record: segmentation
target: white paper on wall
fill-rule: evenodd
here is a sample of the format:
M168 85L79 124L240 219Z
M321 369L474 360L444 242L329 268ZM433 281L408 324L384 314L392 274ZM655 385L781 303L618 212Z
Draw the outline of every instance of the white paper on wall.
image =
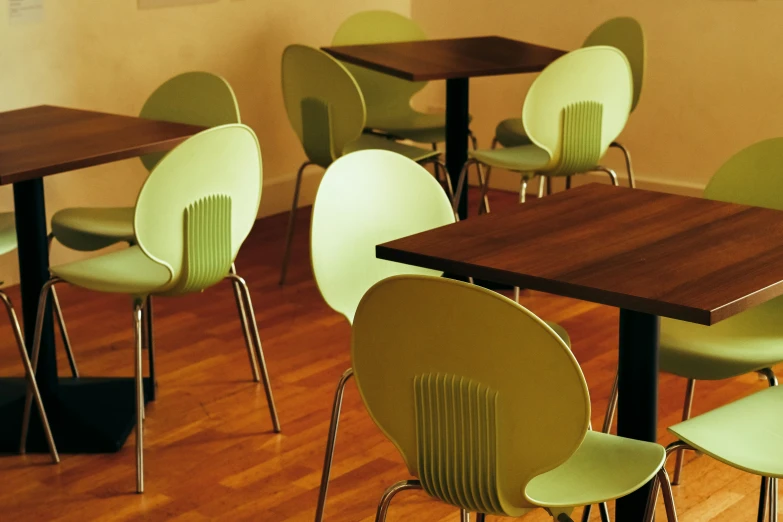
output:
M11 24L42 21L43 17L44 0L8 0L9 16L9 23Z

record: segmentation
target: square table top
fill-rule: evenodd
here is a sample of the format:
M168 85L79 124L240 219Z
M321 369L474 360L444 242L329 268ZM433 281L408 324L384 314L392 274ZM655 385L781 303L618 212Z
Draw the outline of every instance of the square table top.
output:
M170 150L187 138L201 131L203 127L84 110L43 105L0 113L0 185L4 185L151 153Z
M563 55L565 51L497 36L461 38L327 47L322 49L340 60L411 81L439 80L522 73L540 72L553 61Z
M376 246L376 257L464 276L468 276L690 322L710 325L783 294L783 211L635 189L590 184L501 211L477 217Z

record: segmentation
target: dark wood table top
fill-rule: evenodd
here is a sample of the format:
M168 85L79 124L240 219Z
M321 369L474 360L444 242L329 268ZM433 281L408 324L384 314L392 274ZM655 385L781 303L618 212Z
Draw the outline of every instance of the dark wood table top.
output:
M0 113L0 185L4 185L151 153L170 150L185 139L201 131L203 127L83 110L44 105Z
M476 37L345 46L325 47L324 51L341 60L412 81L436 80L535 72L541 71L553 61L563 55L565 51L497 36Z
M456 223L377 246L376 254L380 258L506 284L705 325L710 325L783 294L783 212L697 198L597 184L590 184L494 213Z

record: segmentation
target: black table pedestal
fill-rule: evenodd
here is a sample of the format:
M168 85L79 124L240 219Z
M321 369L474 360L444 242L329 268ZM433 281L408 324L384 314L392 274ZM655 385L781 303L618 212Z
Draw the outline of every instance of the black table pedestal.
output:
M658 390L658 360L659 316L621 309L619 330L618 435L643 441L656 442L657 438ZM648 485L625 497L618 499L616 503L616 522L636 522L643 519L650 492L650 483Z
M461 170L467 160L468 152L469 106L469 78L459 78L457 79L450 79L446 81L446 164L454 189L456 190ZM464 220L467 216L468 202L468 183L466 182L463 187L458 212L459 218Z

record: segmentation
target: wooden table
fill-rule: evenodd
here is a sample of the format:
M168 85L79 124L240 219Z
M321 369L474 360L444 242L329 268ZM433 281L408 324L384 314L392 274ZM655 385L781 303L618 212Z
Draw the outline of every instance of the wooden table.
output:
M474 77L539 72L556 59L563 55L565 51L496 36L478 37L330 47L324 47L324 51L343 61L368 68L411 81L446 80L446 164L454 187L467 157L469 114L469 78ZM467 185L465 183L458 212L461 218L467 217ZM524 94L520 93L520 103Z
M25 337L31 349L40 289L49 277L48 265L47 221L45 211L43 177L68 171L170 149L202 129L195 126L50 106L39 106L0 113L0 185L13 184L14 206L17 234ZM106 452L119 450L135 424L134 391L133 379L81 378L58 379L51 309L45 316L37 378L58 449L63 453ZM18 448L25 388L24 379L0 379L0 452L16 452ZM37 418L31 426L28 451L47 451ZM145 383L149 397L152 383Z
M656 441L659 315L708 326L783 294L783 212L695 198L595 184L591 184L514 207L377 246L378 258L480 278L620 308L618 434L646 441ZM635 522L642 520L648 492L646 488L617 501L617 522Z

